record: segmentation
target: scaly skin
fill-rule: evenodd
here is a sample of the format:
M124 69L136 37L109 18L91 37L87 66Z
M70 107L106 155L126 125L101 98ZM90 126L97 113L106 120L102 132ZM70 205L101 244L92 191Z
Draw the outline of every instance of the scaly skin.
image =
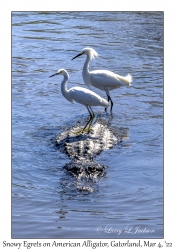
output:
M90 129L88 128L83 131L83 125L81 129L79 125L71 128L68 130L60 134L57 138L57 146L61 152L65 153L71 158L71 162L65 165L64 169L66 169L75 176L79 179L86 178L95 178L99 176L103 176L105 173L105 168L104 166L94 162L93 159L103 151L103 150L111 148L119 141L112 133L108 128L109 119L105 118L107 117L103 118L99 115L96 120L96 121Z

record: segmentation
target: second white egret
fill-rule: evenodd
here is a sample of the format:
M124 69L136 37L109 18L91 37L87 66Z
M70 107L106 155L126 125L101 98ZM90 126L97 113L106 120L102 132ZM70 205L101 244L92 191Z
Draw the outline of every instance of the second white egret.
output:
M73 58L72 59L72 60L84 54L87 56L86 59L83 69L83 73L82 73L84 81L87 85L91 85L101 90L105 91L108 99L108 103L110 99L111 105L111 114L112 112L113 103L109 93L109 91L120 87L123 86L130 86L132 81L132 77L129 73L128 75L124 77L107 70L99 70L89 71L89 64L91 60L98 56L98 54L94 49L90 48L84 48L78 55Z
M109 106L109 103L104 99L92 91L88 89L80 87L73 87L69 89L67 89L67 83L69 79L69 76L66 70L64 69L59 69L58 72L50 76L51 77L61 74L65 77L64 78L61 84L61 91L63 95L69 102L73 102L74 101L86 106L87 109L90 115L90 118L85 127L80 132L86 131L85 130L88 125L88 132L90 129L90 127L95 116L94 112L92 110L91 106L102 106L106 108Z

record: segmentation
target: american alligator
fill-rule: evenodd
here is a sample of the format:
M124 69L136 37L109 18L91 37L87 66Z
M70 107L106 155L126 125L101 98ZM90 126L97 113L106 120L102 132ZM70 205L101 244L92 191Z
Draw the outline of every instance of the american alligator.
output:
M92 129L89 133L77 134L77 131L79 131L83 125L81 127L80 123L73 127L68 129L60 134L56 139L56 145L61 152L66 154L70 157L71 161L64 166L64 170L65 169L79 180L79 181L92 179L91 180L97 179L95 178L105 176L105 171L106 167L96 162L94 162L94 158L98 155L104 150L111 148L118 143L122 139L115 137L108 127L110 120L107 116L105 116L98 114L96 120L93 125ZM81 185L81 190L88 187Z

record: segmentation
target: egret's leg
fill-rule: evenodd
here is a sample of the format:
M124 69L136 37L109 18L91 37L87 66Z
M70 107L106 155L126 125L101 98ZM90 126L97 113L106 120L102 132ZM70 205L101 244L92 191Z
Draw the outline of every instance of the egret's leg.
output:
M90 106L89 107L89 108L92 113L92 117L88 127L88 131L89 131L92 123L95 117L95 114Z
M112 101L111 97L109 95L109 98L111 102L111 107L110 112L112 113L113 102Z
M95 116L95 114L92 109L90 105L89 108L91 112L91 115L94 116Z
M88 123L89 125L92 119L94 114L92 110L93 115L92 113L91 115L91 109L90 111L89 106L87 106L87 109L90 115L90 118L85 126L82 131L83 132L86 128L88 125Z
M107 99L108 103L110 99L107 93L107 97L108 101ZM107 108L105 108L105 112L107 113Z
M87 105L86 108L87 108L90 115L90 118L84 128L76 132L75 133L75 134L79 134L83 132L86 128L90 122L93 117L93 116L90 111ZM89 132L89 129L88 130Z
M113 102L109 94L107 94L108 99L108 103L110 100L111 104L111 108L110 111L112 115L112 113ZM105 108L106 113L107 112L107 108Z

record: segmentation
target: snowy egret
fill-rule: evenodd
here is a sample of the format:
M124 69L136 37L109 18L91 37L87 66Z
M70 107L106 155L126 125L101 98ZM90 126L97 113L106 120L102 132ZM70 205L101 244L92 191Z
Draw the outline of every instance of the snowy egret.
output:
M99 70L89 71L89 65L90 61L96 57L98 57L98 54L94 49L90 48L84 48L78 55L73 58L72 59L72 60L84 54L86 54L86 60L83 69L83 73L82 73L84 81L87 85L91 85L101 90L105 91L108 99L108 103L110 99L111 105L111 114L112 112L113 103L109 93L109 91L120 87L123 86L130 86L132 81L132 77L129 73L128 75L124 77L107 70ZM106 107L105 110L106 112Z
M61 84L61 91L63 96L70 102L76 101L77 102L85 106L86 106L87 109L90 115L90 119L89 120L81 132L85 131L85 130L88 125L88 132L90 129L90 127L95 116L94 112L92 110L91 106L102 106L106 108L109 106L109 103L104 99L92 91L88 89L80 87L72 87L71 89L67 89L67 83L69 79L69 76L66 70L64 69L59 69L56 73L50 76L51 77L61 74L65 77L64 78Z

